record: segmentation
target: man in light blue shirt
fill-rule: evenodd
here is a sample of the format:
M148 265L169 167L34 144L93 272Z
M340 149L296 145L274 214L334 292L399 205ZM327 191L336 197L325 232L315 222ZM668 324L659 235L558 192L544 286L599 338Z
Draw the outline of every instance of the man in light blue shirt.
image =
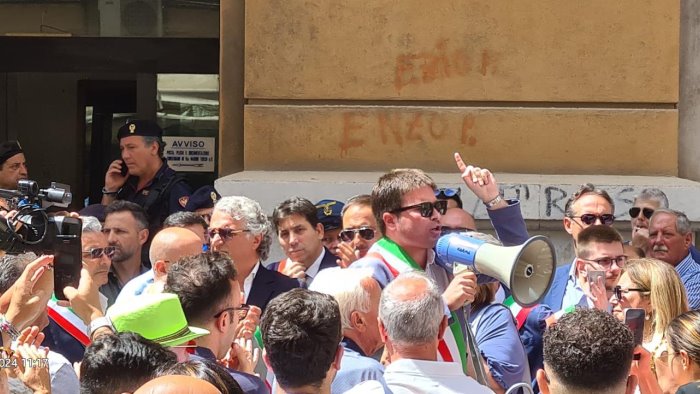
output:
M138 276L127 283L121 291L118 296L115 303L127 302L144 293L155 292L161 292L166 280L168 267L180 258L195 255L201 253L203 243L201 238L194 232L188 229L176 227L170 227L164 229L157 233L152 242L149 251L149 257L152 264L153 268Z
M664 261L674 266L685 287L689 306L692 309L700 309L700 265L693 259L689 249L692 244L692 232L689 219L683 212L667 209L657 209L650 218L649 231L649 253L651 257Z
M343 339L341 343L344 349L339 369L332 383L331 394L342 394L365 380L376 380L389 392L383 379L384 369L382 365L371 356L383 347L377 320L381 291L379 284L372 276L372 271L368 269L347 269L334 268L320 271L309 289L334 296L339 305L341 318Z

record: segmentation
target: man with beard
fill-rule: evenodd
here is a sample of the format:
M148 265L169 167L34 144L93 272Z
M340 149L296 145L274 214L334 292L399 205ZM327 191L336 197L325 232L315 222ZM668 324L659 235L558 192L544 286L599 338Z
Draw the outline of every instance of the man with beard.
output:
M141 260L142 253L141 251L149 236L148 221L146 214L143 208L137 204L126 201L116 201L105 208L106 216L103 232L107 237L109 245L115 247L112 264L107 283L100 288L100 292L108 298L108 306L113 304L124 285L134 278L148 271L148 267Z

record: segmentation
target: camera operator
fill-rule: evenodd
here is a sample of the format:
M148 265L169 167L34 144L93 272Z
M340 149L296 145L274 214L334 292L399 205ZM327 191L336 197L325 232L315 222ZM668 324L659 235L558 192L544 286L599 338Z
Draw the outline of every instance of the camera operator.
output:
M16 190L18 181L22 179L27 179L28 173L25 156L21 147L18 141L8 141L0 144L0 189Z
M108 168L105 177L105 185L102 190L103 196L101 203L106 206L117 200L127 200L142 206L149 216L149 230L153 235L169 214L184 210L191 192L189 185L168 166L166 161L163 157L164 143L162 139L163 131L155 122L148 120L129 120L126 124L119 128L117 136L121 152L121 158L112 162Z

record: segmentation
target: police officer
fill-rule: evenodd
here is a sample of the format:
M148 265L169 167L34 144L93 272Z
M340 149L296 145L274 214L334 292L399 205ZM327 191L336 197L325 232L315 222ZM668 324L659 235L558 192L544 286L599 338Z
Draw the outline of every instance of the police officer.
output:
M116 200L126 200L141 205L147 212L149 219L149 227L152 235L161 227L162 223L169 214L185 209L191 190L184 178L171 169L163 157L164 145L162 139L163 131L155 122L148 120L128 120L118 131L117 137L119 141L122 159L113 161L108 168L105 177L105 185L103 189L102 205L107 205Z
M191 194L185 208L186 211L193 212L203 217L207 224L208 225L210 221L214 206L219 199L221 199L221 195L217 192L213 186L209 185L205 185Z
M27 179L28 173L25 156L21 147L18 141L8 141L0 144L0 189L16 190L17 188L18 181L22 179Z
M339 233L342 231L342 212L344 205L342 201L325 199L316 203L315 206L317 210L317 218L324 228L324 235L322 241L325 247L333 254L338 256Z

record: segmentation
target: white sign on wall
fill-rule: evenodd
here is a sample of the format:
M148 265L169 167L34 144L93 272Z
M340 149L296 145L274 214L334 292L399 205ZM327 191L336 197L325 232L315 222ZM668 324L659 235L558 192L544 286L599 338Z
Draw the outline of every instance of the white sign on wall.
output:
M215 166L215 137L192 137L164 136L163 139L166 144L164 154L170 167L177 171L186 172L214 172Z

